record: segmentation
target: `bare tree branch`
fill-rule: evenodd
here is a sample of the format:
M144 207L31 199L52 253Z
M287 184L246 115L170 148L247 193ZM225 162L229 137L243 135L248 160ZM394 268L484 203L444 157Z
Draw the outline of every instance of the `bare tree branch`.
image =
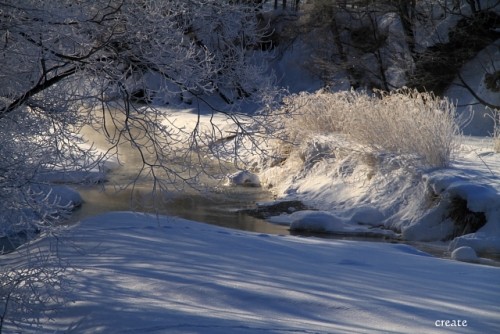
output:
M468 84L460 73L457 73L457 76L462 84L461 86L467 89L472 96L483 105L488 107L492 109L500 109L500 105L495 105L491 103L488 102L479 96L475 90Z

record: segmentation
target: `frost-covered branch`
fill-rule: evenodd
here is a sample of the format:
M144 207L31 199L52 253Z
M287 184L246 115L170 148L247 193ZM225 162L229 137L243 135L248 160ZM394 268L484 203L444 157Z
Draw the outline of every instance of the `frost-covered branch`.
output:
M233 122L241 135L250 135L246 122L241 121L240 106L247 102L262 103L262 96L272 95L272 82L265 73L267 69L257 56L264 32L258 26L256 11L261 3L208 0L172 0L134 1L114 0L0 1L0 140L0 236L14 239L20 235L54 234L58 227L57 223L75 203L62 203L46 176L53 172L86 172L99 165L99 160L126 147L131 147L142 164L131 183L145 176L154 182L152 191L163 191L175 184L197 182L201 173L209 173L206 155L217 153L210 144L220 137L220 126L212 122L207 130L199 124L189 129L172 119L166 106L190 105L197 112L223 111L229 121ZM99 153L82 136L90 128L103 133L109 148L107 152ZM31 278L30 267L11 286ZM9 277L9 267L3 267L2 282ZM13 294L9 292L5 304L12 305ZM32 296L27 291L23 298Z

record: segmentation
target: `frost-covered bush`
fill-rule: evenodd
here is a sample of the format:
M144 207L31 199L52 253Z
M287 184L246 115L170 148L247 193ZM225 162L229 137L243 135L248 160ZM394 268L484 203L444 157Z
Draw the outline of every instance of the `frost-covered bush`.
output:
M342 131L343 125L346 121L348 114L344 108L349 102L344 100L348 94L340 93L332 94L321 90L314 93L303 92L299 94L289 96L284 99L285 108L285 114L290 117L288 120L287 129L288 133L294 138L298 136L308 136L312 134L321 134Z
M284 111L286 127L290 140L296 143L314 135L334 133L341 134L354 143L361 144L364 149L373 152L394 154L409 160L414 164L430 167L442 167L448 164L456 145L455 137L459 132L459 127L456 120L455 107L448 100L439 98L429 93L421 93L408 89L402 89L389 93L381 93L374 95L352 91L347 91L332 93L321 91L311 94L305 93L291 96L285 100Z

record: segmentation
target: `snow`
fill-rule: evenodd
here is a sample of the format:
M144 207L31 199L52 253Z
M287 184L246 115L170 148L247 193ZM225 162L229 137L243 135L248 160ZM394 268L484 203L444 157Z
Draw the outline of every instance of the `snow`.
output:
M476 253L473 248L465 246L461 246L463 247L456 248L451 254L451 258L459 261L470 262L474 262L478 261L478 258Z
M477 253L483 253L498 254L498 250L500 243L500 237L496 234L491 235L491 234L483 232L476 232L459 237L455 238L450 244L450 249L454 250L465 246L473 248Z
M287 333L442 333L453 328L436 327L437 320L467 321L467 326L460 328L460 333L494 333L499 331L500 268L451 261L432 257L408 245L308 238L242 232L175 218L123 212L114 212L87 219L56 240L38 239L35 245L41 248L56 244L61 258L69 260L78 269L66 278L73 280L72 303L52 314L54 320L42 319L43 329L34 330L21 327L21 332L54 333ZM11 260L23 252L8 254L3 261ZM15 331L10 326L5 332Z
M295 43L288 51L280 55L277 55L276 59L271 63L270 68L277 78L277 84L285 88L290 92L294 93L304 91L315 91L321 88L321 82L307 71L304 67L304 63L302 60L310 57L311 52L305 43L300 41ZM350 88L344 83L340 83L339 86L342 86L345 90Z
M82 199L79 193L73 189L68 186L54 184L56 185L42 184L36 184L31 187L31 191L38 196L38 200L42 201L46 201L49 203L54 203L61 207L79 207L82 203Z
M344 232L346 228L344 221L340 218L328 212L316 211L305 210L292 213L290 216L291 223L290 228L292 230L302 230L316 232Z
M272 185L271 190L282 200L301 200L309 207L321 211L316 214L298 212L273 218L269 221L309 231L339 234L351 233L381 235L415 241L444 242L452 250L465 245L473 248L479 255L500 254L500 173L499 154L494 152L492 139L472 137L461 138L461 144L450 167L437 169L421 169L408 167L396 157L388 155L369 155L358 151L333 135L327 136L318 136L304 144L310 148L297 147L284 163L271 167L261 165L259 176L264 187ZM484 213L485 225L463 237L454 235L459 227L450 213L457 200L465 205L464 211L479 217ZM303 153L313 150L318 146L318 141L327 153L316 159L307 159L308 155ZM259 162L260 157L252 157Z
M243 171L239 171L227 176L226 184L224 185L229 186L237 186L256 187L260 187L260 181L257 175L246 170L241 170Z
M452 329L436 325L445 322L468 324L460 328L460 333L500 333L500 268L480 265L476 263L496 264L478 256L500 254L500 161L491 140L484 137L464 137L457 155L449 168L430 170L413 169L391 155L368 155L348 146L336 135L316 135L282 163L269 166L262 163L264 156L240 157L251 166L259 166L259 172L244 170L227 176L228 186L270 186L280 199L297 199L318 210L298 211L270 218L273 223L290 226L290 230L350 235L368 235L435 243L449 248L453 261L433 257L408 245L296 237L242 232L175 218L125 212L111 212L82 221L55 240L45 236L24 247L57 248L59 255L77 269L67 277L75 286L68 296L72 303L52 314L53 321L41 318L43 329L34 329L21 324L20 332L111 333L387 333L441 333ZM186 106L173 107L164 125L176 125L187 134L194 129L211 134L213 143L229 141L238 127L225 115ZM310 54L303 44L298 44L271 63L281 85L293 92L314 91L320 88L320 81L305 72L300 63ZM492 45L463 67L462 77L485 100L496 104L500 95L485 88L484 73L498 67L498 45ZM454 237L456 225L449 213L453 200L462 199L468 211L485 215L485 224L473 233ZM45 173L40 180L55 183L104 182L106 172L95 170L88 173ZM476 106L464 133L485 136L492 132L492 122L487 109ZM53 185L42 192L62 205L80 205L82 200L78 193L65 186ZM451 17L442 22L428 42L424 27L417 27L417 39L422 46L446 40L448 31L458 17ZM456 82L445 94L458 104L460 113L467 116L469 107L478 101ZM404 82L404 76L395 63L387 70L388 81L398 84ZM401 25L391 14L381 18L380 27L396 32ZM19 251L0 257L0 263L22 261L23 246ZM116 168L119 160L107 160L108 168ZM7 320L5 332L18 331ZM404 55L407 47L403 44L394 46ZM348 89L344 80L333 89Z
M396 234L389 230L380 228L382 217L379 211L370 207L360 207L359 209L351 210L355 212L350 216L346 217L340 217L328 211L314 210L307 210L297 211L290 214L282 214L278 216L270 217L267 221L277 224L284 225L288 225L291 231L319 233L328 233L340 235L345 235L382 236L397 238Z
M479 255L500 255L500 173L499 154L494 151L491 135L493 131L492 111L479 104L469 92L456 80L444 95L456 104L465 134L482 136L457 138L460 147L449 168L426 170L411 168L396 157L364 154L337 135L316 134L305 140L300 147L296 147L283 163L271 165L261 156L248 157L249 164L258 166L258 175L263 187L269 187L278 198L284 200L300 200L310 207L323 212L321 220L316 216L308 217L295 223L293 214L274 217L269 221L279 224L297 227L310 231L335 233L385 234L395 238L417 241L435 242L448 246L450 252L461 246L471 247ZM498 66L498 42L483 50L462 68L461 75L482 99L492 104L498 104L500 95L486 88L484 81L485 72L493 73ZM450 217L450 207L457 198L465 201L466 209L473 213L484 214L487 223L477 231L461 236L455 236L457 225ZM448 16L443 21L432 37L426 31L429 27L417 27L417 43L423 45L426 38L431 44L444 39L450 29L459 19L455 16ZM389 15L381 18L380 26L395 30L399 23ZM293 50L295 61L300 62L301 54ZM303 81L314 87L314 82L306 76ZM437 16L442 14L435 7ZM468 6L464 6L463 11L469 10ZM294 71L301 69L294 66Z

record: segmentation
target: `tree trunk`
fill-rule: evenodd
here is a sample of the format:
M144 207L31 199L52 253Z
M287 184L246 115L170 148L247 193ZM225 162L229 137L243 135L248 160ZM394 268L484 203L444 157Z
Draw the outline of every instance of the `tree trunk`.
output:
M342 41L341 40L337 22L335 18L333 18L330 25L330 28L333 35L335 45L338 51L340 60L343 68L344 68L348 75L348 79L351 87L355 89L359 88L359 83L356 78L355 71L353 67L350 63L348 58Z
M399 0L399 14L402 22L403 28L407 41L412 57L414 57L415 53L415 38L413 26L415 17L416 0L406 1L408 0Z
M473 0L467 0L467 2L469 5L473 14L476 14L480 9L480 5L479 1Z

